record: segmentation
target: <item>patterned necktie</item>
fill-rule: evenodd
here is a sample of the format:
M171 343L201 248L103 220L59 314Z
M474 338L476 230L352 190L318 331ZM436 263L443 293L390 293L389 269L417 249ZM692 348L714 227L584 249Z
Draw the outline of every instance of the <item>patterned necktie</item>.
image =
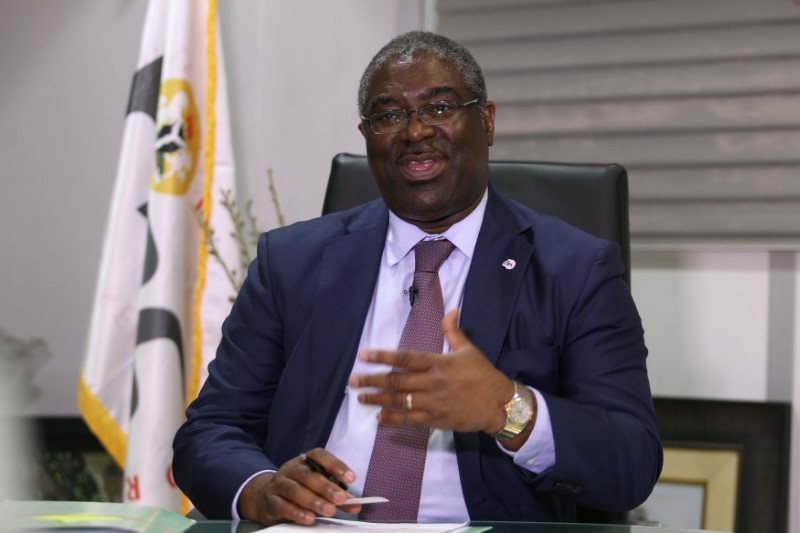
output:
M359 516L362 520L381 521L416 521L417 517L430 428L417 426L391 426L379 424L363 490L364 496L385 496L389 502L364 506ZM415 268L412 297L412 308L402 333L398 348L403 349L440 353L443 346L443 336L441 321L444 315L444 305L438 273L439 267L454 249L454 245L445 239L418 242L415 248ZM400 372L404 370L396 368L392 372Z

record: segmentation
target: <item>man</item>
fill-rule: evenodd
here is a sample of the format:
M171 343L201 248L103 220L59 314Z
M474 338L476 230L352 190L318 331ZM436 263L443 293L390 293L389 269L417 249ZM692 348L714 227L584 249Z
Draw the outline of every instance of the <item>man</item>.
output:
M363 75L359 92L360 130L365 138L369 163L384 200L263 234L246 282L223 328L223 339L205 385L175 439L174 479L207 517L241 517L269 524L290 521L306 524L339 511L369 519L436 521L486 520L573 521L576 505L619 510L635 507L648 496L660 472L662 455L647 376L641 323L622 276L623 266L617 245L593 237L503 197L489 185L488 154L493 141L495 106L487 97L481 70L466 49L444 37L413 31L393 39L373 59ZM392 431L423 433L422 465L408 438L382 436ZM438 317L407 336L409 324L438 305ZM441 266L420 267L432 248L443 249ZM388 496L390 503L344 503L352 496ZM329 481L304 460L309 457L332 475ZM408 337L436 337L432 344L413 344ZM438 287L433 291L418 286L424 276Z

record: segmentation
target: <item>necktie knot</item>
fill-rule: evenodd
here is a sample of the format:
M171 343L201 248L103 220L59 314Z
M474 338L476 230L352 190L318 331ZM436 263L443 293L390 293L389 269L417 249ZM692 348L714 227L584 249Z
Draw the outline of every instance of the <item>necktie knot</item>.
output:
M415 272L437 272L441 265L454 249L455 247L448 239L438 239L436 240L425 240L418 242L415 246Z

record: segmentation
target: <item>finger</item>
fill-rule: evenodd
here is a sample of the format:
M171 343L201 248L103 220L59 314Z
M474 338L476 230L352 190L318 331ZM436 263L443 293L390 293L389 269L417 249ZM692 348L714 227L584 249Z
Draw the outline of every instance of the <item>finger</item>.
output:
M309 457L325 469L329 473L337 479L345 484L349 484L355 481L356 477L355 473L348 465L332 454L323 448L316 448L306 452Z
M370 393L363 392L358 395L358 401L363 404L370 405L377 405L387 409L391 409L399 411L409 411L409 403L414 410L422 410L423 405L419 403L421 397L421 393L415 393L405 389L400 390L385 391ZM410 403L409 399L409 395L413 395Z
M393 367L404 368L411 370L423 370L429 368L433 362L432 358L440 354L436 354L420 351L404 350L374 350L368 349L362 350L359 354L359 359L364 362L385 364Z
M301 486L303 490L298 490L288 498L322 516L332 516L331 511L335 513L335 507L343 505L345 501L354 496L309 465L304 463L300 463L286 475Z
M323 495L325 488L319 489L321 484L315 478L319 477L325 484L332 485L331 483L301 464L286 464L284 469L286 473L282 475L277 474L273 479L273 494L271 499L275 509L288 520L304 523L309 523L308 517L310 513L313 523L313 515L332 516L336 513L336 504Z
M425 377L418 372L406 372L400 371L377 374L371 374L352 376L348 381L348 385L354 388L367 388L382 389L381 392L404 391L413 391L420 390L425 388Z
M383 409L378 415L378 420L381 424L397 426L432 426L432 418L430 414L423 411L389 410Z
M443 332L446 339L451 348L451 351L456 351L466 346L470 343L469 339L463 331L458 325L459 309L455 308L447 313L443 318L441 323Z
M259 515L259 521L266 524L285 521L294 522L309 525L315 522L315 513L301 507L277 495L272 495L267 498L268 505L263 515Z
M361 504L352 504L348 505L344 505L339 508L345 513L350 514L357 514L361 512L362 506Z

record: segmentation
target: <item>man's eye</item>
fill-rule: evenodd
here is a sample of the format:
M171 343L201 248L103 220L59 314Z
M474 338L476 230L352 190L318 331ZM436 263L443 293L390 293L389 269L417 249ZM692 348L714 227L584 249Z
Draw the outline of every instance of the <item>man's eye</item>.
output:
M393 111L386 111L388 112L377 113L373 115L373 120L377 122L391 123L396 122L400 119L402 113Z
M431 116L445 116L454 110L457 106L454 104L447 102L438 102L429 105L427 110Z

